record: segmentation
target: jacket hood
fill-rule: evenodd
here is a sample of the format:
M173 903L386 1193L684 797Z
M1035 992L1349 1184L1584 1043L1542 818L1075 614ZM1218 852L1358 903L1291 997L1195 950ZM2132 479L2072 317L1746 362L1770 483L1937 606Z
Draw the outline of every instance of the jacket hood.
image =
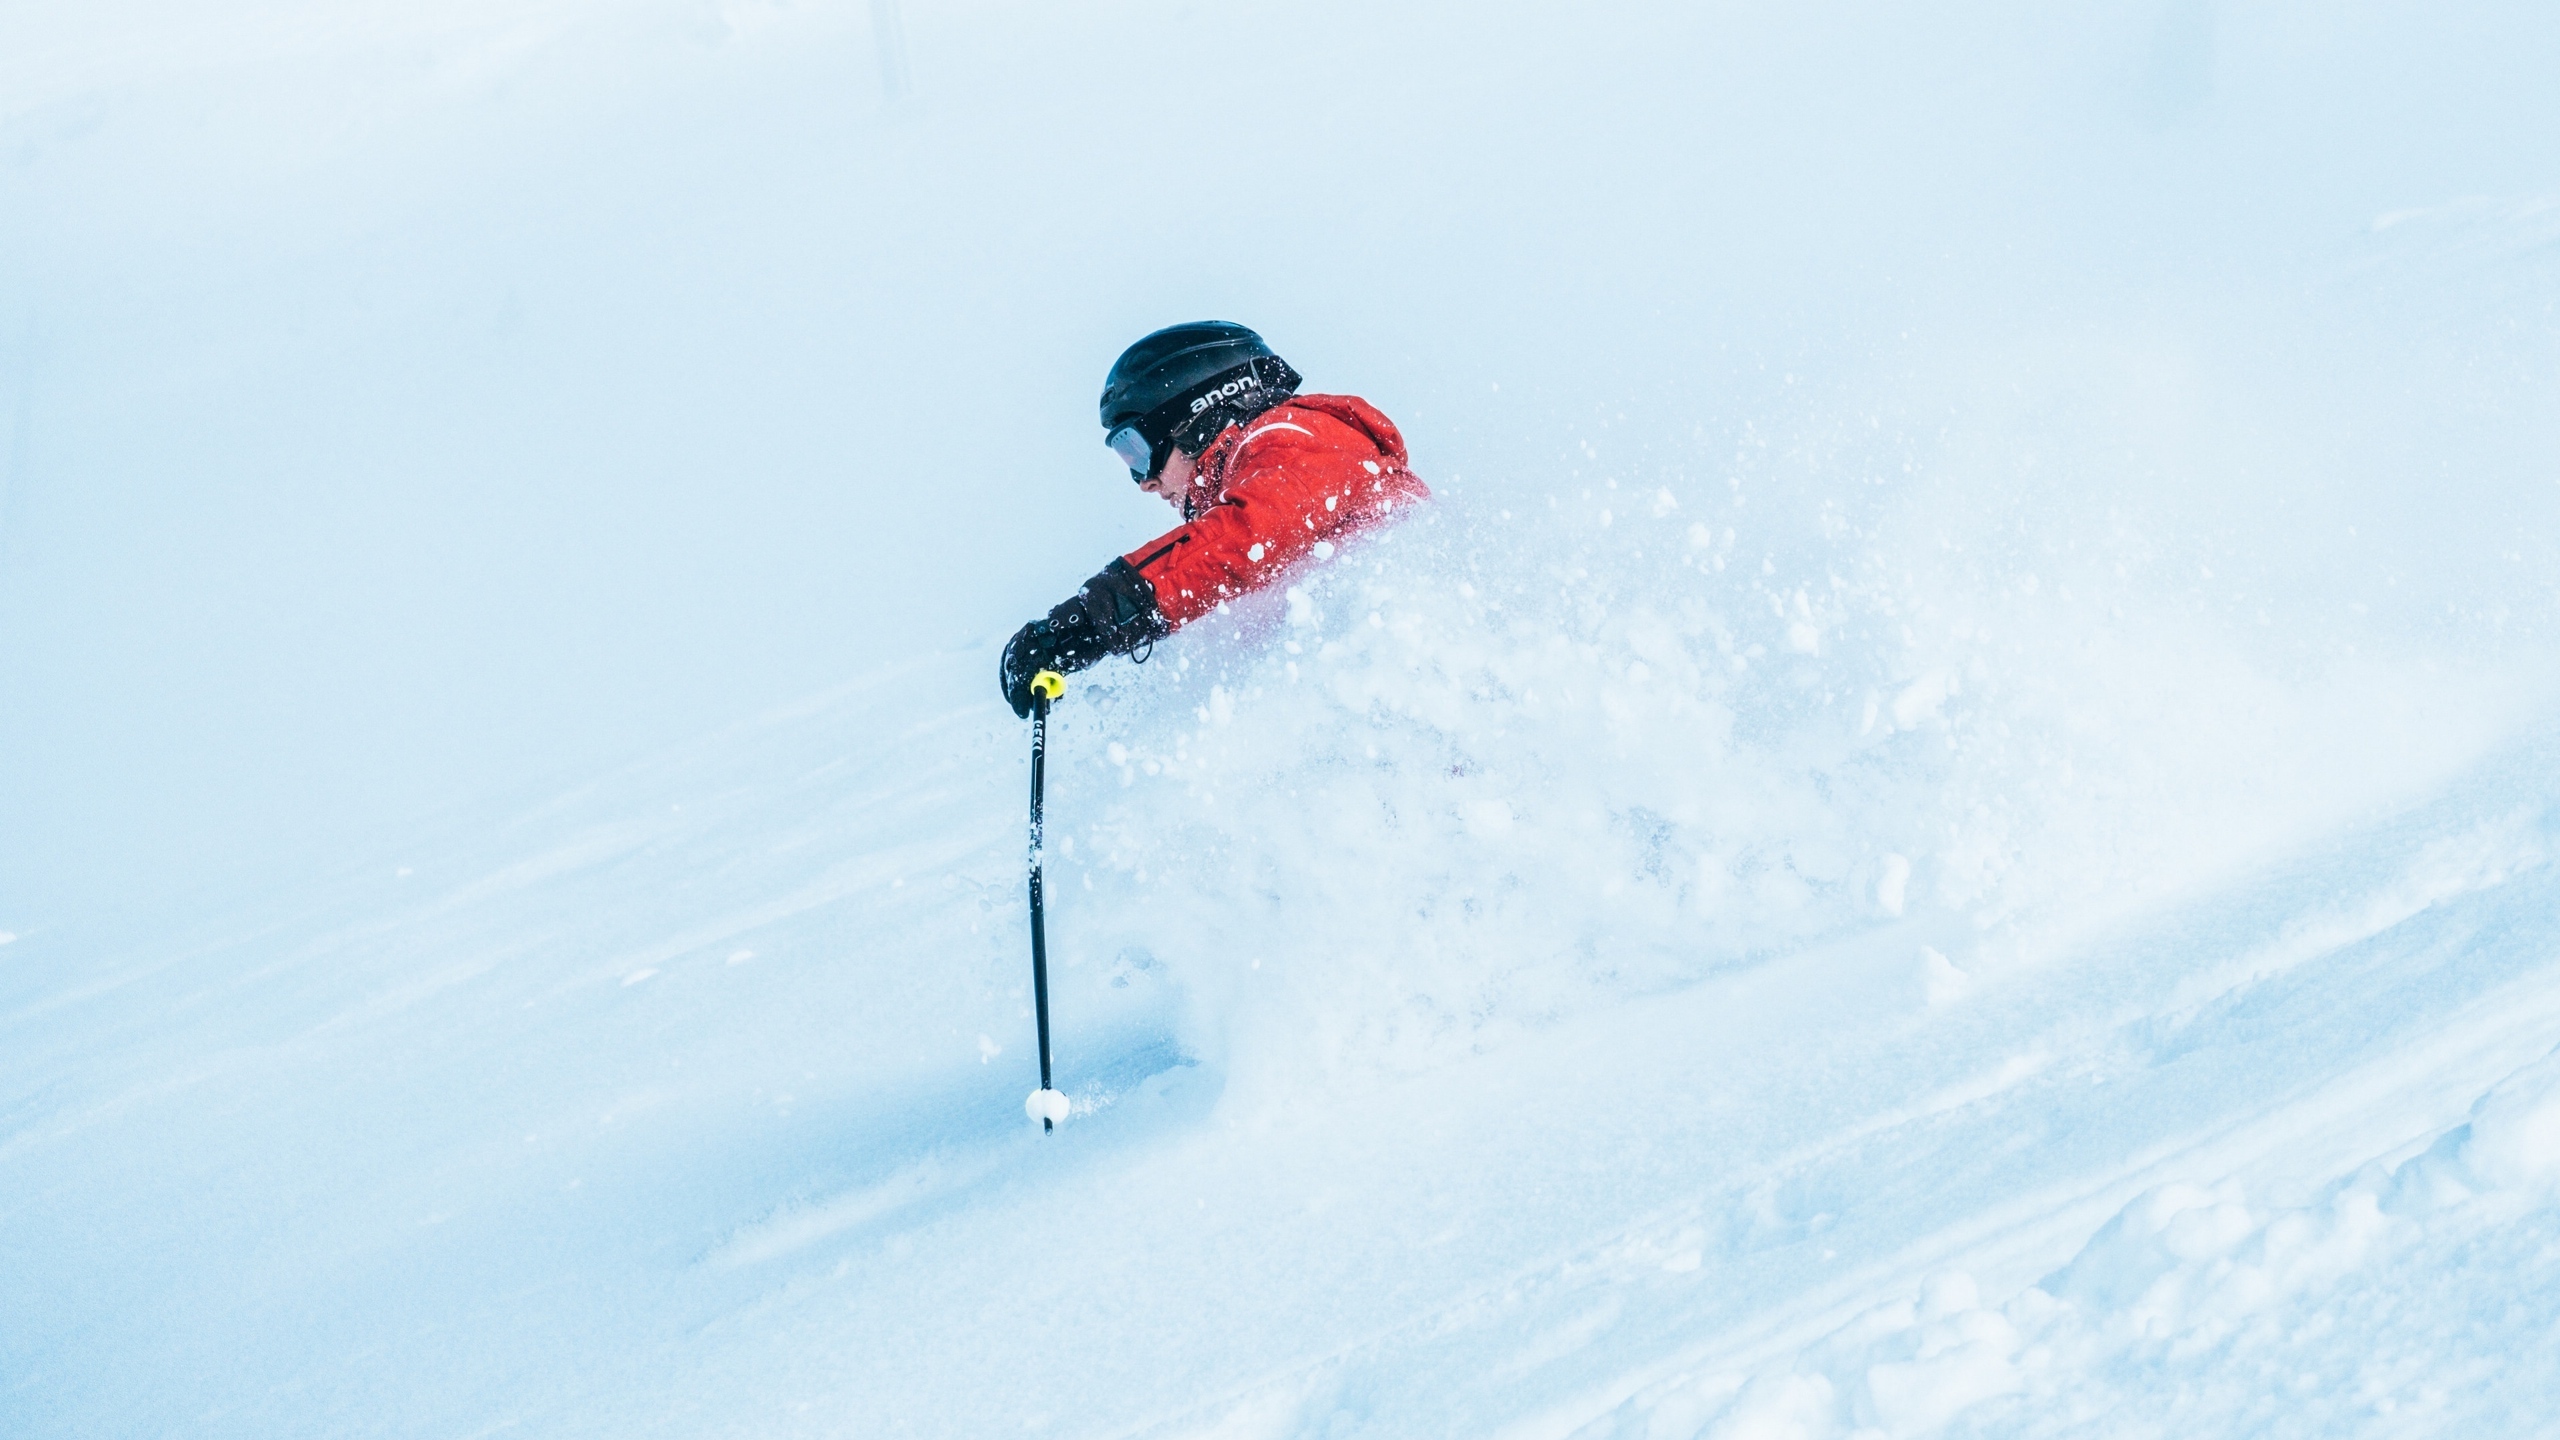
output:
M1242 442L1262 427L1291 421L1293 413L1313 412L1348 426L1367 438L1391 470L1406 469L1409 457L1399 429L1382 412L1358 396L1299 394L1241 424L1228 426L1202 453L1186 513L1187 519L1222 501L1232 459Z

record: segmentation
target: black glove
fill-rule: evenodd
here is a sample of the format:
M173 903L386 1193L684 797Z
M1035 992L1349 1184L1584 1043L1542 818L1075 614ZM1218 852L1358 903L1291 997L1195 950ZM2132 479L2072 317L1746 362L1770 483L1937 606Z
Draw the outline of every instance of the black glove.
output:
M1019 717L1028 717L1032 707L1031 679L1043 670L1074 674L1110 655L1129 653L1170 632L1148 580L1124 560L1116 559L1046 616L1021 628L1006 646L1000 664L1000 686Z

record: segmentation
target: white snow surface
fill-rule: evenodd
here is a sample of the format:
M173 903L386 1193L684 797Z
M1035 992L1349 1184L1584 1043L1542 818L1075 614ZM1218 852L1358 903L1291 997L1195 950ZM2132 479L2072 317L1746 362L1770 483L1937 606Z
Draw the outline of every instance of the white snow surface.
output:
M120 0L0 17L0 1192L0 1432L12 1436L2273 1436L2550 1434L2560 1404L2560 261L2560 16L2531 5L1342 6L591 0L513 5ZM1399 419L1438 498L1154 648L1075 678L1050 727L1046 866L1061 1128L1041 1133L1025 923L1026 730L992 693L1002 635L1160 523L1092 441L1092 381L1137 332L1208 313L1259 324L1320 389L1363 392Z

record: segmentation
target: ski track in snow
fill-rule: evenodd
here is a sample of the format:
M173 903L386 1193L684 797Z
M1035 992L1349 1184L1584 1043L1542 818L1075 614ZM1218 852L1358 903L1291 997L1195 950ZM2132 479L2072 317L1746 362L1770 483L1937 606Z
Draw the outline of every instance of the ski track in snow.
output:
M544 672L610 625L635 650L811 609L796 644L865 679L679 746L246 878L213 899L0 918L0 1435L1504 1437L1516 1440L2539 1434L2560 1402L2560 492L2560 247L2541 145L2551 101L2485 84L2533 14L2408 18L2185 6L2062 11L1489 13L914 11L911 71L889 6L578 4L408 16L146 16L129 44L48 14L2 131L10 294L29 306L0 380L6 618L67 629L7 655L65 686L151 637L271 703L302 671L228 670L217 622L368 656L404 618L337 599L238 515L318 514L413 468L484 508L417 511L468 674L520 617ZM1135 306L1267 305L1339 382L1390 402L1440 498L1154 648L1078 676L1053 725L1048 865L1063 1128L1024 1124L1036 1062L1024 931L1024 730L991 698L984 615L1069 582L1050 417L1089 423L1081 365ZM1294 215L1276 178L1155 237L1093 156L1148 151L1147 174L1229 174L1238 138L1095 76L1202 72L1292 99L1289 161L1327 156L1323 215ZM197 569L136 600L114 587L184 552L176 536L283 568L276 610L205 592L204 624L70 630L195 606ZM668 533L555 574L585 463L615 520ZM1004 404L952 369L915 335L1016 335ZM617 701L575 668L520 729L654 696L654 666ZM186 706L137 680L51 714L59 727ZM48 546L94 493L100 589ZM784 538L872 588L803 594ZM691 566L773 593L715 614ZM949 544L947 503L970 487L984 551ZM846 108L855 32L887 82ZM199 167L208 199L134 219ZM1360 45L1264 44L1278 20ZM879 533L766 536L793 515ZM531 626L555 588L593 606ZM396 507L344 523L412 538ZM121 519L174 499L166 534Z

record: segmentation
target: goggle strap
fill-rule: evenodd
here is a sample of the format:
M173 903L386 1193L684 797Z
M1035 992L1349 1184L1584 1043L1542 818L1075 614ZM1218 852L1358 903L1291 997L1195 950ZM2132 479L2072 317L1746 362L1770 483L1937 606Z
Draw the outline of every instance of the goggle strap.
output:
M1239 370L1250 374L1255 395L1284 399L1296 392L1302 378L1278 356L1262 356L1203 381L1173 397L1131 423L1154 444L1173 437L1184 423L1217 407L1205 405L1194 411L1193 403L1235 384Z
M1257 399L1267 398L1266 408L1295 394L1303 378L1278 356L1257 356L1245 364L1217 374L1180 393L1132 421L1111 431L1106 442L1110 449L1131 468L1133 480L1142 483L1155 471L1155 456L1189 424L1227 408L1225 401L1193 409L1195 402L1235 385L1240 371L1251 380L1250 389ZM1144 457L1134 457L1121 445L1124 437L1134 440L1146 450Z

